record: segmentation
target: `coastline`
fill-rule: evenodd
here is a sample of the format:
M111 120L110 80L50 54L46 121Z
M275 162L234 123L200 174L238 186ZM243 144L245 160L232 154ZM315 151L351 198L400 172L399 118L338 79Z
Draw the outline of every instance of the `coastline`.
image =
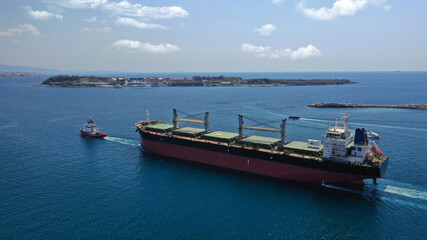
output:
M356 84L358 83L347 79L273 79L265 78L243 79L242 77L212 76L194 76L190 78L178 78L156 77L142 77L134 78L112 77L78 76L59 75L48 78L40 84L34 86L57 87L132 87L209 87L224 86L228 87L237 86L258 87L287 86L311 86L334 85L339 85Z

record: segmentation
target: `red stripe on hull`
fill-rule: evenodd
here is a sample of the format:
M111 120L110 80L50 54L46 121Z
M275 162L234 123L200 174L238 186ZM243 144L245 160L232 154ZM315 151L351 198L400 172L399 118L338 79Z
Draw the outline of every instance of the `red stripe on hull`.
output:
M340 173L327 171L287 164L262 160L258 159L212 151L165 143L145 139L141 138L141 146L148 151L157 154L169 157L191 161L232 169L278 178L292 180L317 183L350 183L363 184L363 180L368 176Z
M81 129L80 131L83 136L91 137L96 138L103 138L107 136L107 134L105 133L96 134L92 134L88 133Z

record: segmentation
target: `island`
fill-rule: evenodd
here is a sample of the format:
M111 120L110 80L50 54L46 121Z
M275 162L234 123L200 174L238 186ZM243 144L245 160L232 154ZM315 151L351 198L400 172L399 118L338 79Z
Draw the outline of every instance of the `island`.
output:
M266 78L246 79L239 77L215 76L194 76L190 78L175 78L153 77L126 78L122 77L108 77L59 75L50 77L38 86L59 87L157 87L166 86L170 87L183 86L308 86L353 84L357 83L346 79L270 79Z
M31 72L13 72L9 71L7 72L0 72L0 78L15 78L32 77L41 77L45 76L45 75L37 73Z
M397 105L387 105L367 104L362 104L342 103L314 103L316 104L311 104L307 106L309 107L324 108L395 108L412 109L423 110L427 110L427 104L417 104Z

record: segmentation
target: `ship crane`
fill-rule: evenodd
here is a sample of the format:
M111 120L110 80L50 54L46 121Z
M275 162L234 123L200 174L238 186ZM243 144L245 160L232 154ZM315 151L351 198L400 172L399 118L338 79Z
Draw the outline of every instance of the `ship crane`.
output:
M287 141L285 146L286 126L286 120L283 119L279 128L239 115L239 132L209 131L209 112L204 113L205 118L200 119L173 109L173 125L163 121L141 121L137 123L139 133L141 137L141 147L147 151L163 156L194 162L282 179L327 184L343 183L364 184L364 180L380 178L384 176L388 165L389 159L374 143L370 143L366 135L366 130L362 128L355 129L354 133L348 129L348 114L344 115L342 119L344 126L336 122L335 126L331 123L322 137L322 141L309 139L307 143L298 141ZM245 129L250 130L276 132L281 134L281 139L262 136L244 136ZM179 127L178 122L200 123L205 125L205 129ZM245 126L245 121L255 123L250 126ZM178 113L189 117L179 118Z
M173 129L177 129L178 127L178 122L184 122L195 123L199 123L204 124L205 128L205 133L208 133L210 124L209 123L209 112L205 112L205 115L204 120L190 119L178 118L178 113L177 115L178 110L174 108L173 111ZM196 118L198 118L194 116L180 111L178 111L186 115Z
M266 123L262 123L248 117L244 117L246 118L257 123L261 125L266 125L270 127L266 128L268 127L245 126L244 127L244 122L243 118L244 116L239 114L239 139L241 140L243 137L243 131L244 129L253 130L263 131L276 132L280 132L281 134L281 140L280 145L282 148L285 144L286 132L285 133L286 127L286 123L287 119L282 119L282 124L280 125L280 129L272 127Z

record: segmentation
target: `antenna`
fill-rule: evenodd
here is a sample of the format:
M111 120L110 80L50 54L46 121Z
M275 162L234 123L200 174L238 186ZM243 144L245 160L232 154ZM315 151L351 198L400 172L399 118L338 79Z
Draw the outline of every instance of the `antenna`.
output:
M148 108L146 111L146 116L147 122L151 121L149 120L150 114Z
M348 109L348 115L342 114L342 120L344 123L344 129L346 133L348 130L348 120L350 117L350 109Z

